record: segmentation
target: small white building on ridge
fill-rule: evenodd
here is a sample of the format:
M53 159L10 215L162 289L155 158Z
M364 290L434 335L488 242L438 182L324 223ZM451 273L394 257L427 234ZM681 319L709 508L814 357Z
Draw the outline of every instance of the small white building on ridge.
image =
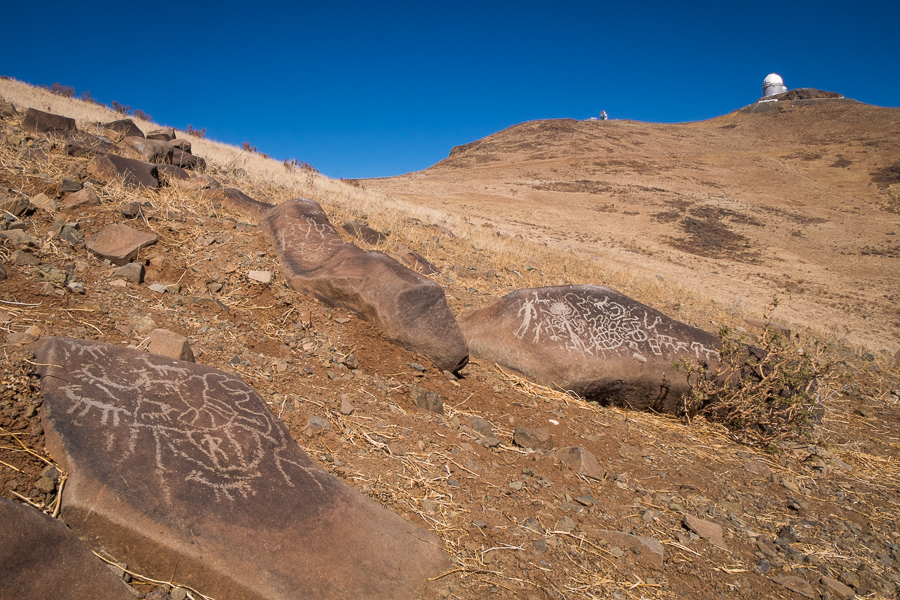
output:
M771 73L765 77L762 88L764 98L766 97L783 93L788 91L781 76L775 73Z

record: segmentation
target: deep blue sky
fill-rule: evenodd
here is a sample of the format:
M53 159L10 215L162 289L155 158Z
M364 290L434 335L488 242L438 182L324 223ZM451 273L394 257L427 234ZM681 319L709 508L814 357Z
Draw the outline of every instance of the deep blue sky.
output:
M9 3L2 10L5 23L0 41L0 73L33 84L63 83L107 103L114 100L151 113L155 121L177 127L206 127L210 138L238 145L245 140L274 157L303 159L333 178L388 176L425 168L447 156L451 146L466 143L527 120L564 117L587 118L605 109L611 117L657 122L702 120L723 114L757 100L764 77L772 71L781 74L789 88L817 87L876 105L900 106L900 3L895 0L844 2L528 2L267 2L75 2Z

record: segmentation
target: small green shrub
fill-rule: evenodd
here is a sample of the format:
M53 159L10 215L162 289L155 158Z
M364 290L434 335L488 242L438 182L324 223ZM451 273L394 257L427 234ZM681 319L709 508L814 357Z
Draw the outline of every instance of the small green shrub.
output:
M789 437L809 435L815 423L815 415L820 411L819 394L833 378L832 365L824 358L828 347L814 342L812 349L802 349L799 335L791 335L772 326L771 315L778 303L777 297L768 307L764 316L765 325L759 341L759 347L749 346L725 326L720 329L722 344L719 363L711 366L682 359L675 363L676 368L686 373L692 391L684 398L683 415L688 421L697 416L704 416L708 421L722 423L737 440L748 445L771 448L775 442Z

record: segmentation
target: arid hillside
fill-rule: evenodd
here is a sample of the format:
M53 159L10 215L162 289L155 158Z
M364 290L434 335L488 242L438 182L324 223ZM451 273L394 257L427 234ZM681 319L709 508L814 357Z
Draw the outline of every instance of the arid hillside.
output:
M0 77L0 420L0 599L119 598L218 600L373 597L332 591L350 581L390 598L547 600L896 599L900 593L900 365L897 312L899 112L841 100L778 103L692 125L557 121L522 124L453 151L450 158L421 173L364 182L334 182L311 169L151 123ZM332 243L388 253L440 287L456 320L521 288L583 283L606 285L711 335L726 325L746 343L764 347L774 328L751 323L777 292L783 296L774 318L791 324L795 335L782 337L782 371L812 363L823 372L814 385L816 426L805 430L762 428L755 444L715 420L605 405L530 380L477 354L455 374L388 338L383 327L356 312L321 301L300 286L256 207L281 210L299 196L319 203L318 226L334 225ZM235 423L238 407L248 457L265 424L291 460L369 507L362 514L302 486L286 491L280 455L252 474L220 425ZM430 577L412 575L417 557L371 549L364 539L343 556L336 542L371 528L369 513L438 537L448 566ZM134 160L153 181L131 187L125 170L112 176L98 167L155 139L172 153L163 161ZM114 411L157 388L189 390L123 426L90 403ZM92 530L78 511L87 496L91 516L113 500L129 512ZM239 529L247 535L212 556L184 536L206 541ZM86 347L84 365L72 369L62 353L40 354L46 343ZM232 386L230 396L184 384L199 373ZM69 130L40 131L31 109L53 113ZM217 410L206 436L186 402ZM763 399L793 406L794 391L780 385ZM339 512L330 529L317 526L317 505ZM403 568L376 572L366 566L368 559L401 561ZM65 428L97 434L86 443L64 443ZM97 473L112 474L101 494L82 483ZM112 577L118 594L102 596L96 572ZM290 583L285 594L269 593L276 570ZM319 594L307 584L309 575L334 584ZM253 484L217 487L234 473ZM398 572L416 592L397 593ZM166 374L147 378L145 363ZM167 445L191 451L155 454Z
M567 119L527 122L451 150L448 158L421 172L361 182L364 188L461 215L504 236L523 236L649 278L660 278L712 299L739 315L757 316L776 293L784 299L779 317L798 328L810 327L835 338L893 352L900 348L900 314L897 309L900 286L900 109L875 107L847 99L812 99L755 104L716 119L695 123L659 124L624 121L576 121Z

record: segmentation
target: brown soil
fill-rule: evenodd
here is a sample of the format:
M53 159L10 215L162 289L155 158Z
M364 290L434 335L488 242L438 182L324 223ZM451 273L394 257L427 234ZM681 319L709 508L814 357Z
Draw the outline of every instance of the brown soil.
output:
M188 200L173 210L163 192L133 192L97 185L103 204L71 214L32 213L21 218L27 232L42 241L34 267L11 264L12 246L1 247L9 277L0 283L0 310L6 332L66 336L139 346L152 326L188 335L199 362L238 373L264 397L301 446L336 476L442 538L459 567L427 585L426 598L801 598L771 577L797 574L822 592L821 575L860 581L859 596L895 597L899 578L897 452L900 441L899 372L881 357L839 350L844 386L825 395L827 413L815 439L782 444L765 453L736 444L717 426L591 404L537 387L476 358L454 382L418 356L390 344L368 323L290 290L279 275L269 286L247 281L248 269L277 269L274 253L256 227ZM880 248L895 218L881 209L878 187L861 184L878 162L840 126L809 131L815 151L831 157L837 144L854 162L849 171L829 168L831 159L775 158L798 150L783 141L783 125L735 114L708 123L671 126L624 123L532 122L478 142L425 173L371 183L431 204L465 202L473 217L622 262L621 245L635 235L663 257L631 256L637 270L697 278L698 285L724 288L723 294L769 297L773 280L790 277L802 263L810 287L821 290L859 282L861 297L845 298L840 312L813 292L794 291L798 314L809 320L844 314L849 328L859 327L859 303L872 303L870 329L847 332L869 339L897 330L895 308L865 282L896 282L897 274L884 267L894 257L863 255L862 248ZM7 343L0 366L0 494L54 513L59 489L41 492L36 486L51 459L44 449L33 361L25 347ZM161 242L145 251L146 284L115 287L112 266L50 234L56 218L78 222L86 236L115 221L158 233ZM84 160L65 158L57 141L16 133L16 120L3 125L0 184L33 196L64 175L85 179ZM581 477L547 454L516 447L511 438L516 426L550 428L555 447L580 446L595 454L606 473L601 481ZM447 234L430 228L429 245L411 248L442 267L476 260L481 269L492 268L490 253L460 254ZM897 112L840 103L848 119L864 110L881 119L881 129L861 125L865 139L880 139L876 154L897 157ZM487 304L499 289L438 274L454 309ZM603 529L652 537L664 544L665 563L661 570L645 565L639 549L603 541ZM686 514L722 525L725 549L693 534L683 524ZM410 397L415 386L438 392L445 403L443 416L416 409ZM85 287L84 295L60 286L48 296L41 289L51 266ZM502 444L491 450L468 425L470 415L487 419ZM211 174L261 200L270 199L235 172L211 168ZM539 190L534 185L588 181L598 175L605 183L576 192ZM11 139L45 150L49 163L23 161ZM571 146L571 134L584 149L603 147L590 157L548 158ZM303 433L312 414L327 418L332 430L311 438ZM119 210L124 201L144 201L144 218L128 221ZM603 226L603 247L571 241L576 232L591 233ZM180 294L156 294L147 284L178 281ZM781 193L749 184L777 173ZM775 146L751 155L747 148L762 139ZM356 407L348 417L338 411L344 398ZM492 148L496 161L483 160L481 147ZM707 149L696 161L684 148ZM713 264L729 272L728 278L712 275ZM791 256L792 267L777 262L778 255ZM154 588L134 581L143 594Z

